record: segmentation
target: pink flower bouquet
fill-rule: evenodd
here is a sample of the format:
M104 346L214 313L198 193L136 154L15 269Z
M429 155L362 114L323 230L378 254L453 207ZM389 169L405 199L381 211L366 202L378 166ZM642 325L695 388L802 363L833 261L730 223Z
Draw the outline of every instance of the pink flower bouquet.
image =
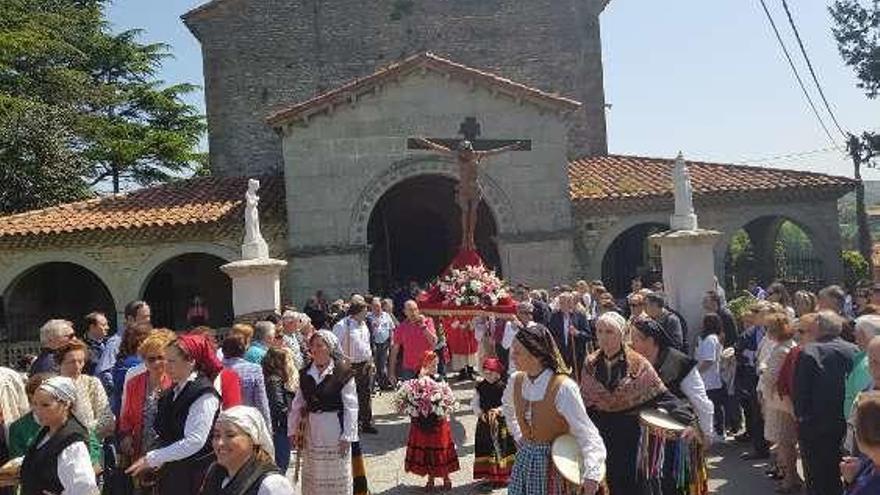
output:
M457 408L457 401L450 387L444 382L437 382L427 377L404 381L393 397L393 403L397 412L414 418L447 417Z

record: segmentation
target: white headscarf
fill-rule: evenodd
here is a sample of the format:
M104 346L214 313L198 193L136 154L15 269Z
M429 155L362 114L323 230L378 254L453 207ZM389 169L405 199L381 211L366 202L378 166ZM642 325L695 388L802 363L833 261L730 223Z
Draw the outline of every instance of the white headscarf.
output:
M336 359L340 359L343 357L341 351L339 341L335 334L328 330L318 330L314 335L322 339L329 348L330 354L332 358Z
M71 378L60 376L54 376L44 381L37 389L42 390L48 393L57 400L72 405L76 404L77 393L77 389L75 384Z
M261 413L255 408L248 406L241 405L232 407L221 412L218 417L217 422L226 422L234 424L241 429L251 438L255 445L259 445L270 457L274 462L274 445L272 440L272 436Z

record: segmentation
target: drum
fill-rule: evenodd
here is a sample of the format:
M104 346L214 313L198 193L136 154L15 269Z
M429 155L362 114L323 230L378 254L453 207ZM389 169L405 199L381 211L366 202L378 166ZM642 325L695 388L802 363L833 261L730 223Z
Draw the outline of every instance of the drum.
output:
M708 495L708 474L706 465L704 448L698 440L681 438L687 426L680 423L663 411L653 410L640 412L641 437L639 445L637 465L639 475L647 484L675 488L674 493L681 495Z
M581 481L584 475L583 468L583 456L579 446L574 436L569 434L565 434L556 438L552 444L551 449L551 457L553 465L555 469L562 481L561 493L566 494L576 494L580 492ZM601 495L608 494L603 482L600 486L597 495Z

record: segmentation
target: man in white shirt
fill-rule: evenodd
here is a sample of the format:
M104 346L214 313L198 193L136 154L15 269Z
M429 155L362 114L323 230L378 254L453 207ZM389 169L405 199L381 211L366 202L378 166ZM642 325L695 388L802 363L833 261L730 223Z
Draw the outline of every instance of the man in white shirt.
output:
M509 353L515 337L519 330L523 328L534 326L533 315L533 307L531 302L525 301L517 304L516 315L516 319L509 321L505 324L504 332L501 343L502 348ZM511 376L517 371L516 364L513 359L508 359L508 375Z
M354 372L355 382L357 390L359 409L358 418L361 432L372 434L378 433L372 423L371 392L372 374L373 368L372 361L371 336L366 321L368 309L361 296L357 299L353 298L347 312L347 316L341 319L333 328L333 332L339 341L342 353L349 361Z

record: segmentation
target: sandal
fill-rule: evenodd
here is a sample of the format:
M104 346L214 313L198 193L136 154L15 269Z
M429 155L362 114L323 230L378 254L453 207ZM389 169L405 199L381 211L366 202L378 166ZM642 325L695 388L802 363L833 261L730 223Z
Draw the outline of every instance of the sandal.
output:
M451 481L449 478L445 478L443 484L442 491L451 491L452 487Z
M433 479L430 479L426 484L424 488L425 493L426 492L433 492L435 488Z

